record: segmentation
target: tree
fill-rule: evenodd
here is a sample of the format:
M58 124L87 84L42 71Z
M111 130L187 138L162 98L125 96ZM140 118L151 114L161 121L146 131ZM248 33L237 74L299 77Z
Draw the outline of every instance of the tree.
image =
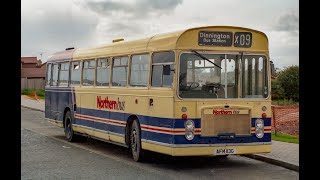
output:
M299 101L299 66L290 66L281 71L277 77L277 81L279 81L279 83L284 90L285 94L285 98L294 100L295 101Z
M285 92L280 83L277 79L275 79L273 80L272 78L271 82L271 86L272 100L281 100L285 98Z

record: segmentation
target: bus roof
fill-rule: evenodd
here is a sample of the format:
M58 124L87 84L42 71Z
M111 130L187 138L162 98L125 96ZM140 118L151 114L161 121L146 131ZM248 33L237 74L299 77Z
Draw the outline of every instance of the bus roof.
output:
M267 42L261 47L255 48L260 51L268 51L268 40L266 35L262 32L252 29L242 27L230 26L205 26L201 27L197 27L178 31L168 33L160 34L155 35L147 38L129 41L122 41L110 44L103 45L91 48L82 48L64 51L53 54L47 61L51 61L64 60L61 58L75 60L91 58L111 56L116 56L121 55L142 53L152 51L159 51L177 49L191 48L190 45L186 47L186 40L181 40L180 44L178 39L191 39L187 37L191 35L191 34L200 30L205 30L226 31L226 29L233 31L249 31L259 35L259 39ZM213 47L201 47L205 50ZM224 47L214 47L220 50ZM238 50L243 51L241 48Z

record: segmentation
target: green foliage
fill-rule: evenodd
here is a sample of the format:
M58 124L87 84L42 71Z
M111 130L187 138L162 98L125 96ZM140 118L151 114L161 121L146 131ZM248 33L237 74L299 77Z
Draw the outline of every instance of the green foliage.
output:
M45 95L45 91L41 89L37 90L33 89L23 89L21 92L22 95L29 95L34 96L34 94L38 94L37 95L40 99L44 99Z
M21 92L22 95L31 95L33 91L34 90L28 89L23 89Z
M280 133L272 133L272 140L280 141L284 142L293 143L299 144L299 137L293 136L288 134Z
M285 97L285 92L281 85L279 81L275 79L274 79L272 80L271 81L271 90L272 100L277 100L284 99Z
M281 86L284 90L286 99L292 99L295 101L299 101L299 67L297 66L290 66L281 71L277 77L277 80Z
M45 94L45 91L41 89L37 90L36 89L36 93L40 98L44 98Z
M295 101L291 99L287 100L289 99L281 99L277 100L272 100L272 105L288 106L299 106L299 102Z

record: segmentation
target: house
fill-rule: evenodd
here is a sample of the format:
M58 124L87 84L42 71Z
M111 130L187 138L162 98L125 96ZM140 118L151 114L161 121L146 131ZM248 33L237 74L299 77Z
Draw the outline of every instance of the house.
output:
M46 64L48 63L43 63L43 65L41 60L37 60L37 57L21 57L21 90L26 89L24 88L33 89L44 89L45 84L46 68Z
M37 57L21 57L21 68L36 68L38 66L38 62Z
M21 57L21 78L32 79L36 78L41 79L45 79L46 67L46 63L43 63L43 65L41 60L37 60L37 57Z

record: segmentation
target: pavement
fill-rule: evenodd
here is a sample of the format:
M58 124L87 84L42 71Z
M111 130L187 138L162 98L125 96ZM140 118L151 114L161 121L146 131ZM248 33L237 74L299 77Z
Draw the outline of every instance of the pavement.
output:
M272 152L270 153L260 154L246 155L244 156L248 157L266 162L287 168L288 169L293 170L299 172L299 144L289 143L277 141L272 141ZM44 100L40 99L36 99L28 96L22 95L21 98L21 106L30 109L44 112L45 106Z

